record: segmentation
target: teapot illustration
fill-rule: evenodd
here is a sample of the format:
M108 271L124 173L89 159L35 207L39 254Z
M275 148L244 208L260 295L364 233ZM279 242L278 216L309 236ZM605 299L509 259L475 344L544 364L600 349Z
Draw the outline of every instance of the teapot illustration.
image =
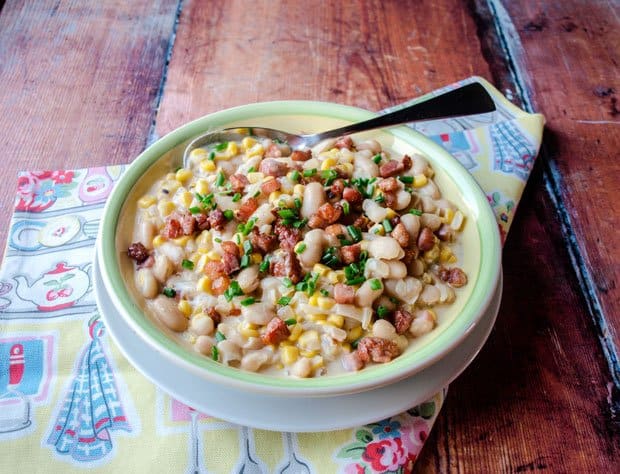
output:
M90 290L90 278L89 274L91 263L87 264L83 269L76 267L69 267L66 262L59 262L53 269L45 273L38 279L30 284L24 275L16 275L12 278L17 282L16 293L22 300L33 302L39 311L53 311L67 308L72 306Z

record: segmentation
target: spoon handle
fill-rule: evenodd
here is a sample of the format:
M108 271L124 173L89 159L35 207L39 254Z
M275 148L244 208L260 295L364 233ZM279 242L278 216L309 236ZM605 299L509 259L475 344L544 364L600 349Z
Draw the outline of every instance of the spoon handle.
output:
M419 103L367 120L336 129L312 135L303 136L307 146L311 146L324 139L336 137L343 135L417 121L447 118L492 112L496 109L495 104L487 90L480 83L472 83L465 86L452 90Z

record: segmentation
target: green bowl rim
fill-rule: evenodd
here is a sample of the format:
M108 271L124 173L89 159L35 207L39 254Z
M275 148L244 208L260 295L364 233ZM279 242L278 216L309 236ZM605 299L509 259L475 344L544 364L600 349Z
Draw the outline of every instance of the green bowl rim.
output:
M157 351L172 358L194 372L217 382L243 389L269 393L314 395L351 393L373 388L397 381L427 367L458 345L465 337L483 314L490 302L499 277L501 262L501 246L497 222L483 191L468 171L444 149L427 137L405 126L382 130L410 144L429 157L434 166L440 165L451 180L460 184L461 192L469 207L478 212L476 223L480 240L480 259L476 283L469 299L458 316L436 337L414 353L396 358L392 362L353 373L306 379L268 376L229 367L188 350L170 338L150 321L134 302L123 281L117 259L116 231L119 215L125 203L125 199L139 177L166 152L210 128L241 120L282 115L303 115L359 121L374 117L375 113L360 108L325 102L292 100L255 103L231 108L210 114L181 126L147 147L127 168L115 186L107 201L100 224L97 257L100 261L103 283L117 310L141 338Z

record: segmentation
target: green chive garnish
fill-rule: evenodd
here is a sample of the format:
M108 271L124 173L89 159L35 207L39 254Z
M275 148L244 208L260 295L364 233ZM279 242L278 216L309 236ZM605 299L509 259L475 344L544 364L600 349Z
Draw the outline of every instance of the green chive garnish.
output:
M216 331L215 336L216 341L219 342L220 342L226 339L225 335L219 331Z
M380 280L378 279L374 279L370 281L370 286L372 290L381 290L382 288L382 284Z
M389 220L387 219L385 219L382 223L384 228L386 232L390 232L394 229L393 228Z
M378 306L376 311L379 318L385 318L389 313L389 309L386 307L382 305L381 305L379 306Z
M304 170L303 172L303 176L306 177L310 177L317 173L317 169L315 168L311 168L313 169Z
M170 298L172 298L176 296L176 291L174 288L168 287L164 287L162 291L162 293L166 296Z
M240 193L235 193L232 198L233 203L234 202L238 202L241 198L242 197Z
M182 262L182 267L185 269L189 270L193 270L194 266L194 264L191 260L183 259Z
M225 177L223 173L222 171L218 172L217 177L215 183L215 185L219 187L223 186L223 185L225 181Z
M244 299L239 303L243 306L247 306L251 305L255 303L255 298L253 297L249 297Z
M300 175L299 171L295 170L291 172L290 179L294 182L295 182L299 181Z
M201 212L201 208L197 206L192 206L194 207L190 207L189 210L191 214L196 214Z
M287 296L283 296L278 299L277 304L280 305L285 306L289 304L292 298Z
M406 184L410 184L413 183L414 179L412 176L398 176L398 179L402 182Z
M344 213L346 215L348 215L350 211L350 206L348 202L348 201L344 200L346 201L342 201L341 205Z
M225 210L223 213L225 218L230 221L231 220L234 218L234 211L230 210Z
M218 361L219 357L219 352L216 346L212 346L211 352L211 356L214 361Z
M421 216L423 213L423 211L418 209L411 209L409 212L409 213L417 216Z
M295 249L295 253L299 254L303 253L306 249L307 246L306 245L304 242L301 242Z
M284 321L287 326L293 325L297 323L296 319L295 318L291 318Z
M382 158L380 154L378 154L376 155L371 159L375 162L373 163L379 164Z

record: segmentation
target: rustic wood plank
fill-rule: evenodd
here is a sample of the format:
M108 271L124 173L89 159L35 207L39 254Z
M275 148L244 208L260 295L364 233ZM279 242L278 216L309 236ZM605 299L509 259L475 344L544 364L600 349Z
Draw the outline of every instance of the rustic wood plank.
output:
M488 66L480 55L476 35L476 27L463 3L452 0L424 0L409 6L397 1L315 2L310 8L306 2L256 1L249 9L243 1L216 1L205 3L190 0L184 4L157 123L157 131L161 136L189 120L220 109L258 101L297 99L332 101L376 110L399 103L443 85L475 74L490 77ZM244 25L242 34L230 25Z
M0 241L4 242L14 196L17 170L25 169L57 169L129 162L144 147L152 122L169 42L173 29L177 7L177 0L137 1L127 3L119 0L111 2L51 2L6 2L0 14L0 144L3 160L0 200Z

